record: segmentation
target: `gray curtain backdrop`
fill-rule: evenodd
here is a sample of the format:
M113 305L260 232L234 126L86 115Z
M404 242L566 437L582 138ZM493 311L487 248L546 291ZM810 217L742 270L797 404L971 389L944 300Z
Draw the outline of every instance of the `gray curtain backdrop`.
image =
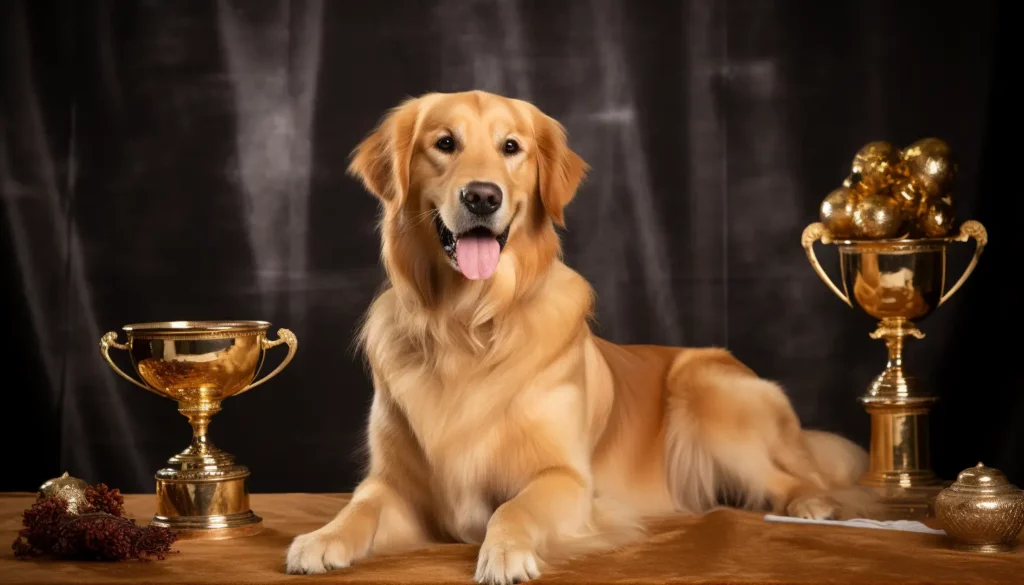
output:
M567 214L566 260L597 287L601 335L618 342L727 346L764 376L784 383L805 425L840 432L867 446L869 419L855 400L885 363L884 345L867 337L875 324L834 297L809 267L799 242L802 228L817 217L818 202L846 176L852 154L866 141L885 139L903 145L925 136L944 137L959 153L958 216L982 220L992 242L964 290L921 325L928 338L910 342L908 364L942 398L932 422L933 462L945 478L982 460L1024 483L1018 294L1020 183L1007 78L1018 74L1006 58L1008 16L996 2L753 0L628 1L423 0L338 0L102 1L8 0L3 3L0 144L0 267L4 316L3 443L7 448L0 490L31 489L62 471L131 492L153 491L153 472L189 441L189 427L173 404L129 385L111 372L97 350L101 334L134 321L191 319L264 319L295 331L301 343L296 360L278 379L227 404L211 425L212 440L253 468L252 491L344 491L355 486L371 384L351 346L355 324L382 282L375 225L377 203L344 173L348 153L384 112L407 95L478 88L530 100L568 126L572 145L595 169ZM950 271L965 267L972 247L964 245L951 254ZM827 269L837 275L834 250L819 250Z

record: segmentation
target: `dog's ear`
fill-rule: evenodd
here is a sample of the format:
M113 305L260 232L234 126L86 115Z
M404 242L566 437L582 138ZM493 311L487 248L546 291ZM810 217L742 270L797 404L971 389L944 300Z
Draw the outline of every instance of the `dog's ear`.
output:
M559 122L535 109L535 137L537 146L538 170L538 187L541 200L546 212L557 225L564 227L564 208L572 199L589 170L587 163L568 146L566 130Z
M389 111L374 130L354 149L348 169L348 173L360 179L368 191L387 203L396 202L400 204L404 198L409 186L409 169L418 116L420 100L416 98L411 98Z

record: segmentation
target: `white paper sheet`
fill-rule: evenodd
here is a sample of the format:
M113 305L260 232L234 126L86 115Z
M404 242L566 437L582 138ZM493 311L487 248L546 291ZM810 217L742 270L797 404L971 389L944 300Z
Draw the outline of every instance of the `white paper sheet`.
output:
M882 521L866 519L854 519L842 521L834 520L817 520L771 515L766 515L764 520L774 522L784 522L842 526L879 529L915 532L945 535L944 531L931 528L919 522L906 520Z

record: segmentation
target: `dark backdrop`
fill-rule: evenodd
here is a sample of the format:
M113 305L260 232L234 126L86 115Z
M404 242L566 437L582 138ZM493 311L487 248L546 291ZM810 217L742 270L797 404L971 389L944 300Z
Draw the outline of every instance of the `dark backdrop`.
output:
M869 419L855 400L884 365L884 345L868 338L873 322L835 299L809 266L799 243L803 226L816 219L818 202L845 177L853 152L867 140L886 139L902 145L928 135L947 139L959 153L958 214L986 224L992 241L966 288L922 325L928 338L911 342L908 361L942 399L933 416L933 465L947 479L981 459L1024 483L1017 268L1020 264L1020 153L1009 83L1016 66L1007 59L1010 16L991 1L959 2L869 0L515 1L99 1L9 0L3 3L0 273L3 277L3 490L30 489L62 471L132 491L151 491L153 471L188 442L189 427L170 402L147 394L114 376L98 355L99 336L132 321L189 319L265 319L294 330L302 343L294 363L275 381L228 404L212 425L213 440L254 468L253 491L339 491L353 488L371 385L351 347L355 323L380 285L374 199L343 173L348 153L384 111L409 94L481 88L531 100L569 127L572 144L595 169L568 213L566 260L593 282L599 295L600 333L614 341L727 346L761 374L784 383L805 425L844 433L866 446ZM951 271L967 264L968 244L952 254ZM821 251L834 275L835 251Z

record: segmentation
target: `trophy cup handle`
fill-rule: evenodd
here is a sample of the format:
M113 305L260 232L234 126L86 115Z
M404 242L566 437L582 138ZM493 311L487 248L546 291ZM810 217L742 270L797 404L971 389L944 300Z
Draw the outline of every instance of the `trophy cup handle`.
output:
M823 244L828 244L832 242L832 235L826 227L821 222L816 222L807 226L804 230L801 239L802 245L813 268L824 283L828 285L832 292L852 308L853 305L847 295L842 292L834 283L823 269L816 257L813 247L814 244L819 241Z
M101 353L111 368L122 377L133 384L157 395L163 397L163 395L147 385L141 383L121 370L113 361L109 354L109 349L112 347L116 349L127 351L129 350L128 345L116 342L117 332L111 331L103 335L99 344Z
M297 350L298 343L297 338L292 331L282 328L277 331L278 339L272 341L265 338L261 340L262 349L265 351L282 344L287 344L288 348L288 352L280 364L272 371L261 379L250 384L234 395L239 395L262 384L280 373L292 360Z
M974 238L976 244L974 254L970 262L960 278L948 291L943 294L939 301L938 306L940 306L948 300L952 295L956 293L975 269L979 259L988 240L987 235L987 231L981 223L975 220L967 220L961 226L958 235L953 238L954 241L963 242L967 242L970 238Z

